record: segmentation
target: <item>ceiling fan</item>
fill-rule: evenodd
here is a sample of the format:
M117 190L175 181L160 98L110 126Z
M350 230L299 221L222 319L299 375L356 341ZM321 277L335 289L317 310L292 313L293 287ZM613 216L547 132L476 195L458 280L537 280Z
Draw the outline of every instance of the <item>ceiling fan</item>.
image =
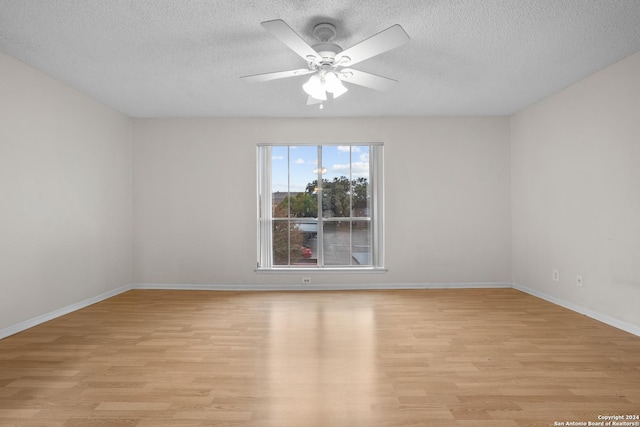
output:
M328 93L335 99L349 90L342 83L346 82L378 90L387 90L398 81L351 68L349 68L353 65L397 47L409 41L409 37L400 25L396 24L345 50L331 41L335 40L336 32L335 26L329 23L322 23L315 26L312 32L319 42L311 46L306 42L286 23L281 19L262 22L261 25L307 62L307 68L267 73L241 77L245 82L263 82L276 79L306 75L311 75L310 79L302 87L308 95L307 105L320 104L321 110Z

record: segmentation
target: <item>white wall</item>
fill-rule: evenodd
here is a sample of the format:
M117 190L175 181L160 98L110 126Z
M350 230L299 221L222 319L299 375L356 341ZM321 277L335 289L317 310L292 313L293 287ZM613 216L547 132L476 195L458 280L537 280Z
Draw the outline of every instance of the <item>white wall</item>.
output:
M131 278L131 120L113 111L6 55L0 53L0 329L33 318L129 284Z
M511 121L512 165L513 257L513 279L516 284L569 303L636 326L640 325L640 160L640 52L513 116ZM560 282L552 281L552 268L560 269ZM577 274L583 275L584 286L576 286Z
M382 274L326 273L313 276L313 283L337 284L478 282L511 283L510 252L509 120L505 117L479 118L433 118L303 119L155 119L134 121L134 277L135 283L196 284L300 284L302 274L256 274L256 144L274 142L383 142L385 146L386 232L386 265L390 271Z

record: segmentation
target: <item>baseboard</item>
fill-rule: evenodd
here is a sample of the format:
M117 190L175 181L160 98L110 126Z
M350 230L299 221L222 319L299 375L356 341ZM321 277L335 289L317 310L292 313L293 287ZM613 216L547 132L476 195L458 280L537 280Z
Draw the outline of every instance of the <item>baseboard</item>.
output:
M7 327L0 330L0 339L4 338L51 320L89 306L127 291L131 289L131 285L127 285L102 294L67 306L50 312Z
M514 283L512 287L523 292L542 299L581 314L637 336L640 336L640 327L583 307L574 304L564 300L522 285Z
M400 283L390 284L388 283L380 284L269 284L159 284L145 283L133 284L131 288L136 289L177 290L200 290L223 291L307 291L330 290L374 290L429 289L459 289L482 288L512 288L511 283L493 282L473 282L471 283Z

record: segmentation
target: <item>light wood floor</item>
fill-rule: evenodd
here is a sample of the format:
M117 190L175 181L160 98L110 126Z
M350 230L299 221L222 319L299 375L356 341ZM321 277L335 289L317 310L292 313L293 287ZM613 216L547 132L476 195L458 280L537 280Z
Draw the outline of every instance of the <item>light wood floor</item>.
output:
M446 290L307 292L132 291L33 328L0 341L0 426L321 426L553 426L566 421L598 421L598 415L640 415L640 338L512 289Z

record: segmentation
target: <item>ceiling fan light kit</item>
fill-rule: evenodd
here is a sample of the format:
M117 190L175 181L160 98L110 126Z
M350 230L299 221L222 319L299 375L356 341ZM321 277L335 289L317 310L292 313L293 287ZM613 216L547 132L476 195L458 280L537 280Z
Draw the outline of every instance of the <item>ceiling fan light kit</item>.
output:
M342 83L336 73L330 70L319 70L317 74L313 74L309 80L303 86L304 91L310 96L316 99L323 101L327 99L326 93L331 93L334 99L336 98L348 91L348 90Z
M334 99L349 91L342 82L346 82L378 90L387 90L398 81L359 70L344 67L352 65L378 55L401 45L409 41L409 37L399 24L394 25L344 51L340 46L332 42L336 36L335 26L329 23L322 23L315 26L312 32L319 42L311 47L287 24L282 20L271 20L260 24L307 62L307 69L301 69L246 76L240 78L248 82L260 82L289 77L312 74L302 88L309 95L307 105L320 104L319 108L323 110L323 101L328 100L327 93Z
M323 101L327 99L326 94L324 87L326 82L322 81L319 75L315 74L303 85L304 91L313 98Z

